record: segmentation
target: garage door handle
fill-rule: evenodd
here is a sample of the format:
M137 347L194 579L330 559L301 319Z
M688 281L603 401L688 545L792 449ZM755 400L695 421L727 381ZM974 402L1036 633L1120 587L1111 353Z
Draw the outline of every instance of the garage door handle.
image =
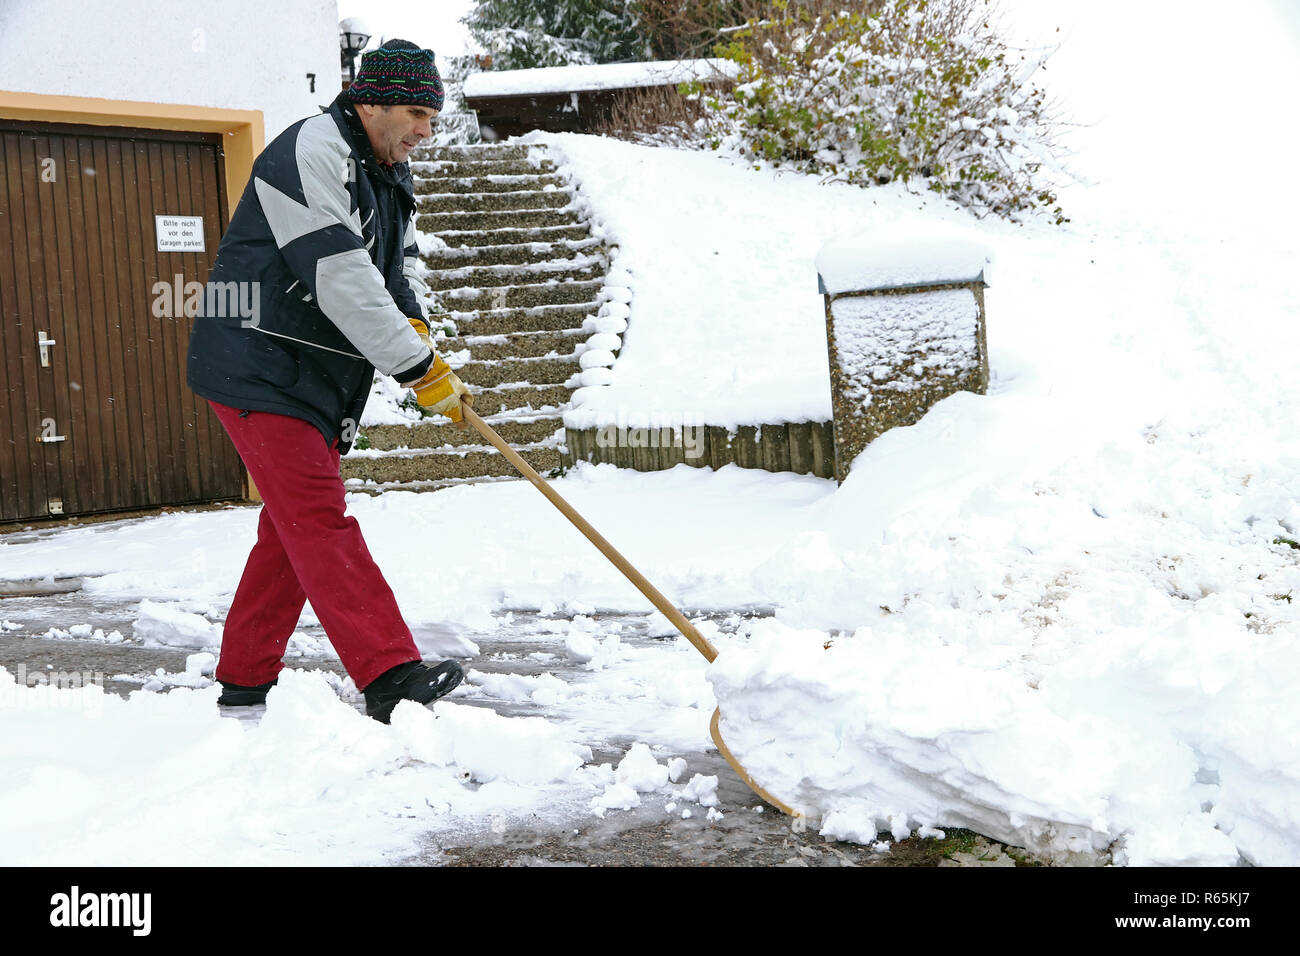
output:
M40 355L41 367L50 367L49 352L49 347L57 344L55 340L47 338L45 331L38 331L38 344Z

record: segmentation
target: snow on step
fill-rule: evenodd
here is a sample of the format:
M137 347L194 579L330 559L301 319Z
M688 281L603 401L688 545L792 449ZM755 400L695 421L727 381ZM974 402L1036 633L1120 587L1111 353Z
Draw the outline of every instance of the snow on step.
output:
M405 448L410 449L478 445L483 443L482 437L473 429L460 429L445 420L439 421L431 418L423 422L404 425L376 425L363 428L362 432L368 440L370 447L349 453L360 455L371 451L390 452ZM487 416L486 420L504 440L516 448L541 442L552 444L562 441L564 432L562 422L558 417L524 413Z
M375 461L380 459L411 458L433 455L451 455L463 457L473 453L490 453L499 454L492 445L483 443L481 437L478 442L460 444L449 442L439 445L400 445L390 448L351 449L344 459L348 461ZM526 451L538 451L557 447L562 441L558 435L552 434L540 439L514 445L515 450L522 453Z
M459 262L465 266L483 265L535 264L547 261L564 261L572 263L584 253L601 250L602 242L597 238L587 236L578 239L558 238L554 241L535 241L523 240L500 244L448 245L426 252L424 259L434 269L456 268Z
M529 332L553 332L585 327L587 318L597 315L601 302L588 300L572 303L548 304L526 307L495 309L476 311L457 311L453 308L449 314L462 334L509 334ZM454 306L449 300L445 305Z
M441 234L445 230L449 232L476 232L494 229L518 229L540 227L557 227L585 225L583 209L576 205L565 207L548 207L536 209L507 209L464 211L458 210L423 212L417 216L417 229L432 234Z
M572 194L566 190L557 188L549 190L520 190L500 192L452 193L416 193L417 210L422 213L439 212L456 212L527 210L553 209L564 211L575 206Z
M547 159L536 163L526 160L499 160L467 161L414 161L410 163L410 169L414 178L423 179L457 176L464 177L483 177L497 175L517 175L528 176L549 175L556 172L555 164Z
M501 175L489 174L485 176L446 176L424 179L416 184L416 195L442 195L495 194L528 190L544 190L548 187L559 189L564 187L565 181L557 174Z
M477 264L449 269L445 268L435 270L438 287L447 288L446 284L468 280L483 281L489 279L520 279L522 284L536 282L538 277L550 274L599 270L603 273L605 262L604 256L578 255L571 258L552 259L529 263ZM491 285L503 284L498 281Z
M529 384L525 386L501 386L477 390L471 385L471 391L474 395L474 406L482 416L513 412L517 414L558 414L568 403L574 390L563 385L535 386Z
M516 244L552 244L564 241L581 242L592 241L589 229L585 223L567 224L516 228L506 227L492 229L456 230L451 229L439 231L435 236L449 248L472 248L488 246L508 246Z
M464 287L441 291L439 295L448 309L459 309L463 311L490 311L522 307L588 303L601 291L604 282L597 278L586 280L550 281L546 283L490 287L486 288Z
M371 457L344 458L341 464L344 480L355 478L373 482L421 481L451 478L517 475L513 465L494 448L454 448L413 451L406 454L387 454ZM557 446L523 446L519 453L532 467L543 473L559 467L560 455Z
M581 368L572 356L557 358L527 358L470 362L456 372L466 384L492 386L525 381L532 385L559 385L564 383Z
M431 160L456 162L461 161L529 161L532 154L544 155L544 147L530 147L523 145L507 144L477 144L479 145L417 148L412 154L412 158L419 162Z
M474 362L506 358L562 358L575 356L585 349L586 334L580 327L552 332L526 332L510 334L456 336L440 341L437 347L451 351L468 350Z

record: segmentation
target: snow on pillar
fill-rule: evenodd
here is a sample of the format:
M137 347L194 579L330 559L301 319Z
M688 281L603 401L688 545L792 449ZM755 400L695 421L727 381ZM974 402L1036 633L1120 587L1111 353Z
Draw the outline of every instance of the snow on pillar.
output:
M834 428L836 480L843 483L854 460L870 442L891 428L914 424L938 401L960 390L986 394L989 378L984 305L988 252L977 240L947 232L916 233L903 237L894 232L888 240L862 236L828 242L816 257L820 289L825 299Z

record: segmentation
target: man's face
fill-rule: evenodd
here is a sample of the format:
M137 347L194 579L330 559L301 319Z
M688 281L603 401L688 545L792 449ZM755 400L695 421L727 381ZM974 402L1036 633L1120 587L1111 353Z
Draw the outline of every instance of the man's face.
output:
M432 122L439 112L430 108L411 105L387 106L371 104L357 104L356 108L378 161L386 163L397 163L406 161L413 149L423 140L432 137Z

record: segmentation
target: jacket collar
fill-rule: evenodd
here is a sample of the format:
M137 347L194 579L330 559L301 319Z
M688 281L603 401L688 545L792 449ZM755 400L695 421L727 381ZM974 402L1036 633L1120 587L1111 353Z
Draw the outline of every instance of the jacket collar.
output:
M326 110L331 114L341 131L351 144L361 166L371 178L397 186L405 193L413 193L408 163L388 165L380 163L375 156L367 134L354 106L345 91L340 93Z

